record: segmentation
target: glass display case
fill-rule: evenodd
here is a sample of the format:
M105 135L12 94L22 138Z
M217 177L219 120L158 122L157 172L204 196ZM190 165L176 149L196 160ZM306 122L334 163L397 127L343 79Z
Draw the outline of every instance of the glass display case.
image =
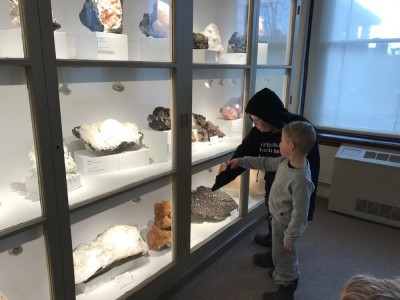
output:
M0 90L2 97L1 119L3 144L0 161L5 168L0 182L0 265L8 267L0 269L0 295L10 299L157 299L210 258L210 254L227 248L227 244L264 217L263 173L246 172L215 193L210 190L216 178L252 125L243 110L250 96L265 86L275 90L287 104L290 87L292 44L295 6L302 1L215 0L142 0L134 1L112 0L13 0L0 3L0 36L4 42L0 47ZM266 50L259 44L265 42L256 32L262 32L258 18L268 16L273 2L277 25L274 30L264 28L268 43ZM207 197L223 201L223 209L212 207Z

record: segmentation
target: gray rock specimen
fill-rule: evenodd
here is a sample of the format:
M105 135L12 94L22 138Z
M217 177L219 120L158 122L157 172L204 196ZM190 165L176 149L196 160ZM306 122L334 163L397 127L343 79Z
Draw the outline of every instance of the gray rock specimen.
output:
M193 49L208 49L208 39L204 34L200 33L193 33Z
M234 32L228 42L228 49L229 49L231 53L246 53L246 35L241 35L237 32Z
M159 106L154 109L153 113L149 115L147 119L149 126L150 127L155 130L160 131L171 130L171 126L170 109Z
M225 219L230 215L232 211L238 208L238 204L234 200L233 198L226 193L222 191L218 191L212 192L210 188L203 186L199 186L196 190L191 192L191 212L192 216L196 216L206 220L221 221Z
M206 121L206 119L203 115L193 113L194 120L198 131L198 134L201 136L200 141L209 141L211 136L217 136L220 138L224 137L226 135L219 128L218 126L209 121Z
M79 18L82 24L93 32L97 32L122 33L123 28L122 21L122 8L123 0L86 0L80 13L79 14Z

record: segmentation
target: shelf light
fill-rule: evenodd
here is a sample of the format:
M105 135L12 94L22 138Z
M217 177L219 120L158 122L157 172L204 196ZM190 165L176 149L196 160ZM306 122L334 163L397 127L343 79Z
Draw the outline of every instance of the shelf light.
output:
M62 94L65 95L69 95L71 94L71 90L68 86L67 84L63 84L59 87L58 91Z
M211 88L213 81L212 79L209 80L204 83L204 84L206 88Z

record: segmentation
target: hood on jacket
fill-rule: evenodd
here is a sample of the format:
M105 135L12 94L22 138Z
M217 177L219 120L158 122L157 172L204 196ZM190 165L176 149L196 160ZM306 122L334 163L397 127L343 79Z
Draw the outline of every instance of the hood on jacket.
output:
M248 114L254 115L277 128L282 129L289 120L291 115L284 106L280 98L271 89L265 88L255 94L249 101L246 107L245 112Z

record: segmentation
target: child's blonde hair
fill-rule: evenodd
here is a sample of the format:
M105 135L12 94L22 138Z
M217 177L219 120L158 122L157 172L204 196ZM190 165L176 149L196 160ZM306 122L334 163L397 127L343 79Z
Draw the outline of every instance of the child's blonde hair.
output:
M400 300L400 279L381 279L366 275L357 275L350 278L345 284L341 293L340 300Z
M303 154L307 155L314 145L316 141L316 133L315 129L313 125L307 122L299 121L294 121L284 126L282 133L285 134L288 139L295 144L299 151Z

